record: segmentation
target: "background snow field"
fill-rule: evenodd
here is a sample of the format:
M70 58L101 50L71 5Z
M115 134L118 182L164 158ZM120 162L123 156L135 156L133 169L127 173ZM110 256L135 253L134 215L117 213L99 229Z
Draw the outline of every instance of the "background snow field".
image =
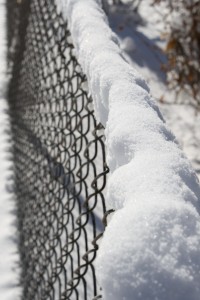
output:
M9 177L12 175L11 167L12 167L10 151L10 145L11 137L9 132L10 128L8 115L5 113L8 108L5 97L7 77L6 72L6 21L5 0L0 0L0 300L8 300L19 299L20 291L18 284L19 279L18 277L19 269L18 264L19 258L17 250L17 244L16 239L17 233L16 226L16 222L14 214L15 206L13 195L8 192Z

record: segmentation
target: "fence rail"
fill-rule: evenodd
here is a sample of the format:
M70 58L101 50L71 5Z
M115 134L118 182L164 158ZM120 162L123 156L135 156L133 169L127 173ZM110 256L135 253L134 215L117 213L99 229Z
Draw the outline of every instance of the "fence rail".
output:
M19 1L7 0L9 61L11 65L11 78L8 96L9 100L11 121L14 144L13 148L14 158L16 196L18 213L19 249L21 256L21 284L23 288L22 299L57 299L99 299L101 293L96 278L94 263L98 246L98 240L102 235L107 215L104 194L108 169L105 161L104 134L102 124L97 124L94 117L92 99L88 97L86 78L82 73L74 54L74 48L66 23L57 11L53 0L29 0Z

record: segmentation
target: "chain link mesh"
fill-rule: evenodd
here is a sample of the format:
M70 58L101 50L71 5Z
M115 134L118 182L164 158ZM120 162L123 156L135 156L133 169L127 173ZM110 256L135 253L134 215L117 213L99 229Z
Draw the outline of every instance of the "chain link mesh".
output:
M97 124L94 117L92 101L87 92L87 81L80 68L75 57L73 44L66 23L57 11L53 0L8 0L7 4L8 18L8 56L11 66L11 79L9 89L10 116L12 125L16 196L17 202L19 237L19 249L21 257L21 284L23 288L22 300L69 299L99 299L101 293L96 278L94 261L98 247L97 242L104 230L107 215L104 197L108 169L105 162L104 132L101 124Z

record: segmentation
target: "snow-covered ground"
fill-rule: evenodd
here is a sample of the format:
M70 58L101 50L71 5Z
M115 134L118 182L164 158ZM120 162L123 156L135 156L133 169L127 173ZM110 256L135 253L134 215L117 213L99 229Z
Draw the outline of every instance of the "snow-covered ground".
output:
M15 207L13 195L9 191L9 184L11 183L8 178L12 175L11 166L12 168L10 149L11 145L9 131L10 128L8 115L6 114L7 104L5 97L7 80L6 79L6 37L5 26L6 18L4 0L0 0L0 300L8 300L19 299L20 290L18 286L19 277L18 258L16 238L17 234L14 211Z

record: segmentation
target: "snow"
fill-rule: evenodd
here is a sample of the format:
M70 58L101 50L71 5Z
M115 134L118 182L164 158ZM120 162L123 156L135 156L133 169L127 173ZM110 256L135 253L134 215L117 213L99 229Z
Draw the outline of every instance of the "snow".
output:
M116 209L108 225L101 243L96 263L98 279L102 287L103 299L116 300L140 299L145 300L163 300L167 299L180 300L199 300L200 264L200 227L199 208L200 188L198 179L191 165L181 149L175 137L166 124L157 105L151 95L148 86L143 78L129 63L122 50L119 46L119 40L109 27L106 17L100 6L100 1L90 0L69 0L67 1L58 1L59 7L69 22L70 29L76 50L76 54L84 72L87 76L89 89L94 101L96 118L105 126L107 157L107 162L111 171L108 184L107 195L107 206ZM129 52L135 49L135 45L128 42L127 48Z
M200 155L199 151L200 143L199 129L200 123L200 114L196 108L196 101L188 94L182 92L177 95L176 92L168 88L166 75L161 68L162 64L166 64L166 58L165 54L166 42L165 38L166 34L165 22L163 20L167 14L170 18L173 15L168 12L165 1L161 1L158 5L151 7L152 0L147 1L142 1L139 8L139 14L135 14L129 7L123 6L109 7L109 19L111 27L118 36L120 42L120 46L123 50L126 58L133 67L142 73L151 89L151 93L159 102L160 109L168 124L175 134L180 144L193 166L198 176L200 173ZM136 47L131 50L131 39Z
M178 203L167 197L160 196L158 200L152 201L146 201L146 196L144 199L140 198L140 202L129 204L122 209L116 212L107 229L99 251L98 273L102 282L104 299L110 299L159 300L180 299L184 300L193 299L198 300L200 291L199 284L200 277L199 270L200 259L199 252L200 242L198 237L200 233L199 215L189 203L182 202Z
M15 217L13 212L15 209L15 205L13 195L8 191L12 181L8 179L12 176L12 168L10 148L9 121L8 115L5 113L8 108L7 103L5 98L7 77L6 76L6 48L5 25L5 19L6 15L5 10L5 1L0 0L0 38L1 42L0 47L0 160L1 164L0 181L0 253L0 300L6 300L19 299L20 292L20 288L17 286L19 281L19 270L17 264L19 260L16 239L17 232L16 231Z

